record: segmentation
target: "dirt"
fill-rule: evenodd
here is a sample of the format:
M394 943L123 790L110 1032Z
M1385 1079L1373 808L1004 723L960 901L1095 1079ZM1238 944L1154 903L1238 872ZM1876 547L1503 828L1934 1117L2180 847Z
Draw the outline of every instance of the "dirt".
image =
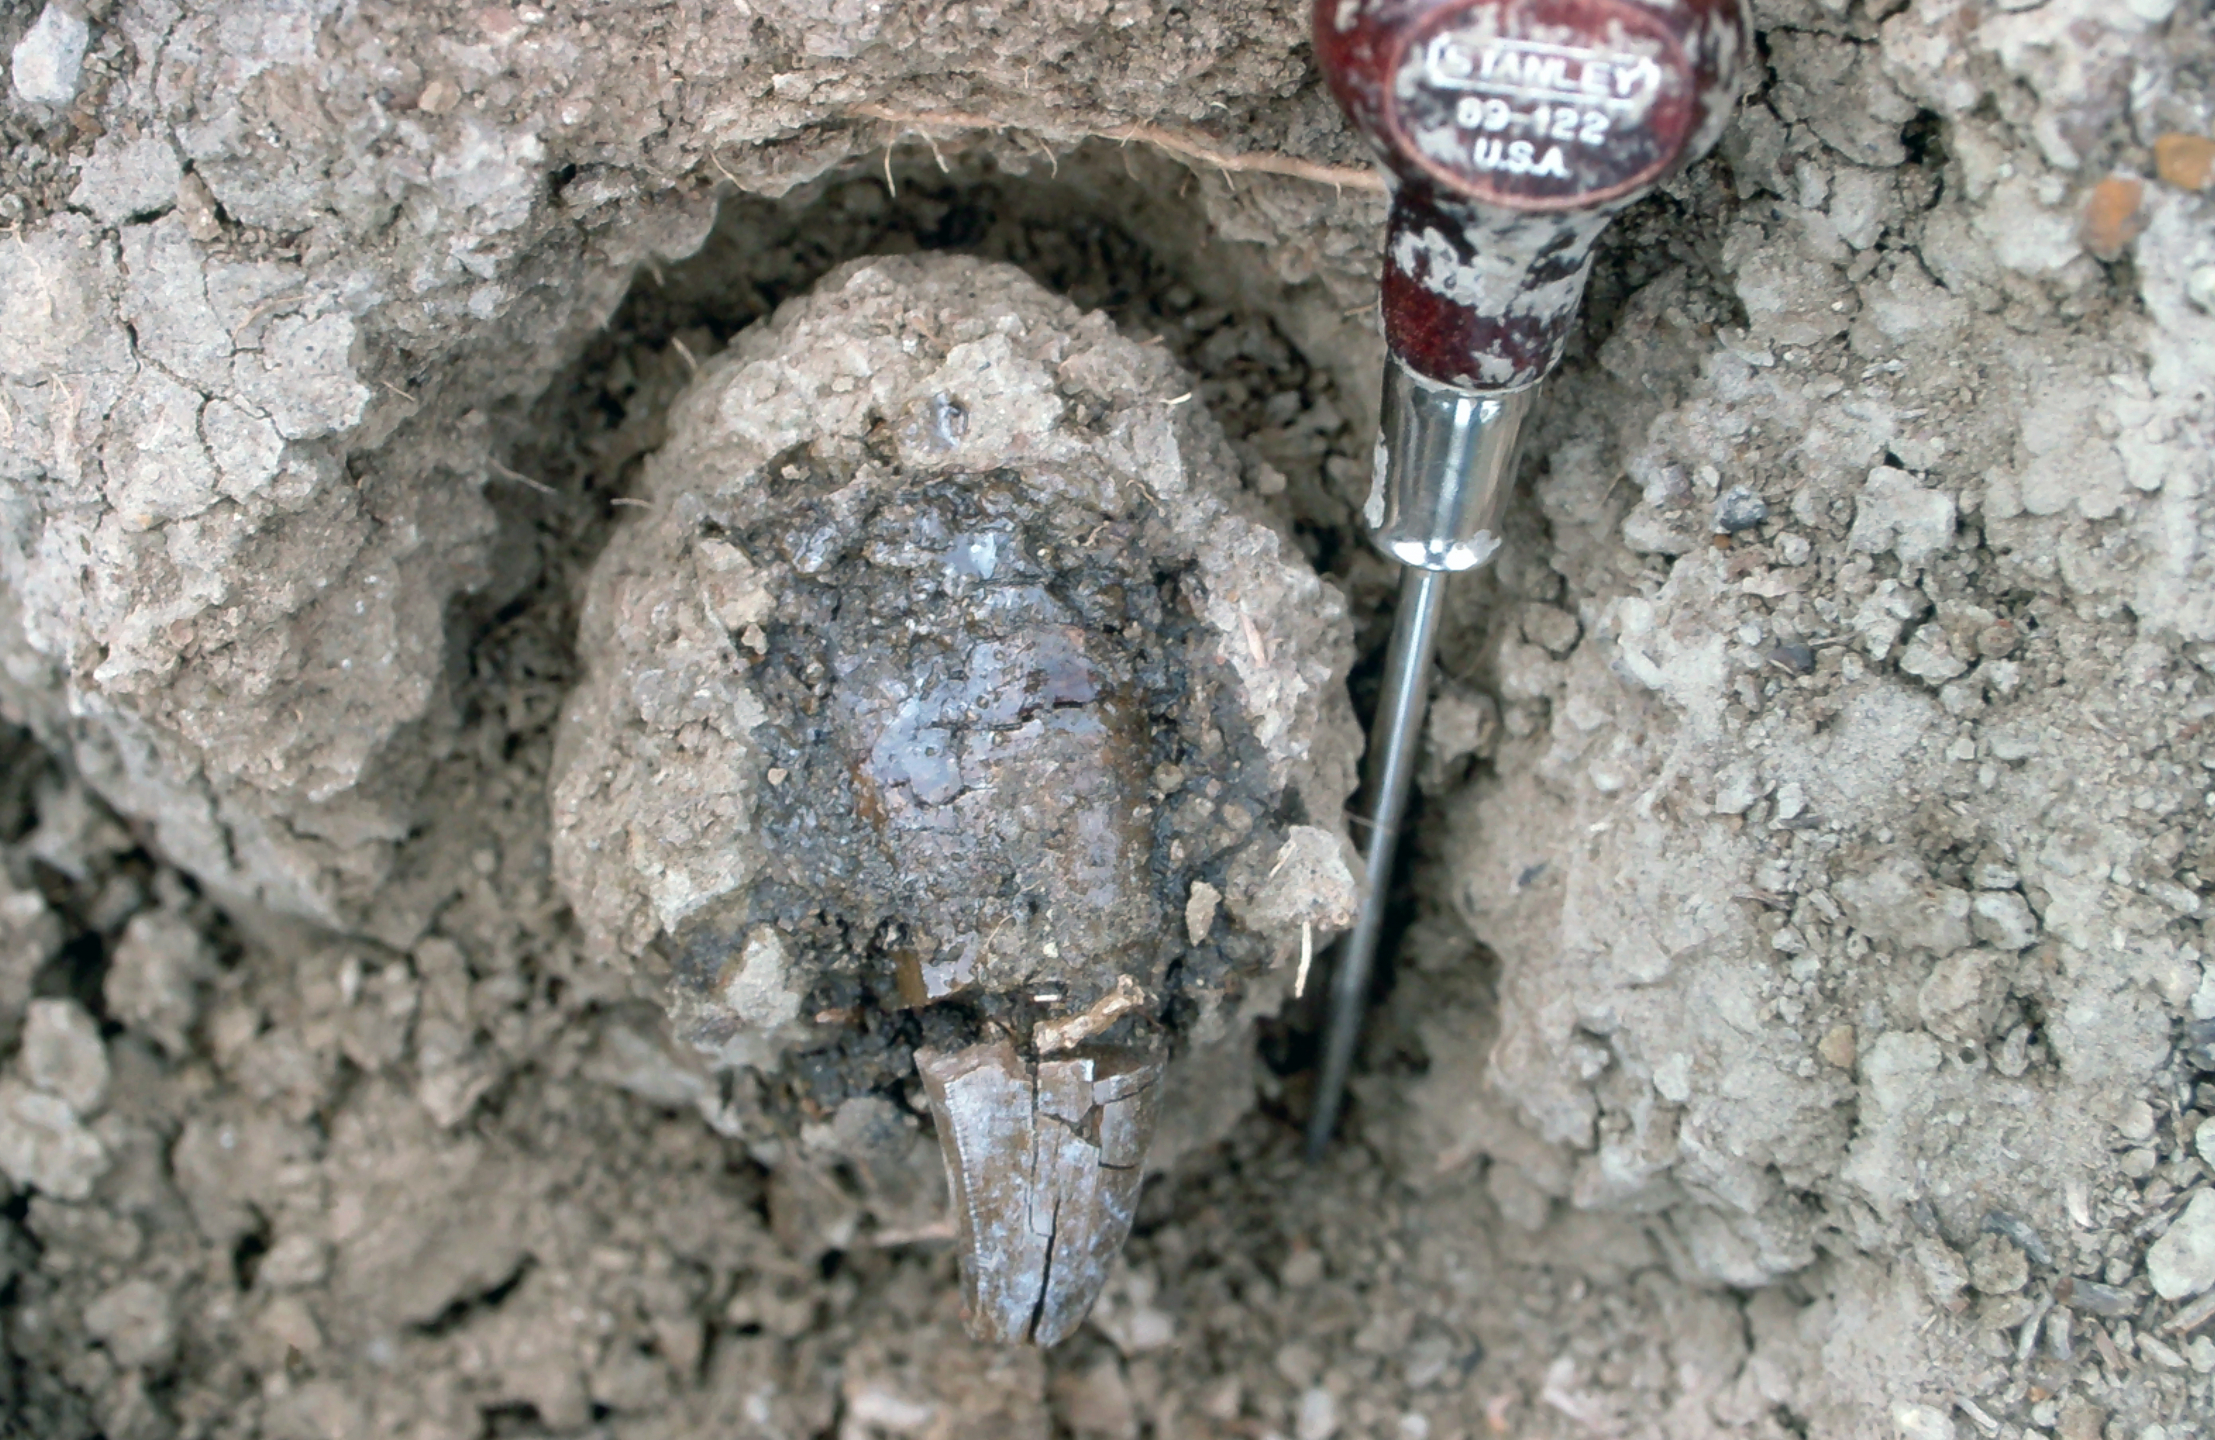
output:
M2215 227L2180 153L2215 125L2215 29L2195 6L1790 0L1756 6L1763 69L1716 155L1612 226L1566 363L1531 424L1505 551L1453 594L1396 937L1344 1140L1320 1167L1298 1162L1315 1017L1271 990L1173 1087L1132 1239L1091 1323L1049 1353L970 1344L925 1104L885 1053L810 1071L809 1051L717 1068L671 1037L659 989L582 926L553 866L549 792L560 713L600 657L577 646L591 568L634 513L692 371L847 260L935 249L1006 261L1180 368L1229 447L1223 471L1344 599L1358 633L1353 709L1365 713L1394 575L1359 539L1380 357L1371 306L1383 199L1307 63L1301 6L1107 3L1055 7L152 5L0 5L12 85L0 133L0 698L12 723L0 792L0 1123L7 1425L22 1436L951 1435L1870 1435L2168 1440L2215 1415L2214 982L2206 973L2215 610L2208 557Z

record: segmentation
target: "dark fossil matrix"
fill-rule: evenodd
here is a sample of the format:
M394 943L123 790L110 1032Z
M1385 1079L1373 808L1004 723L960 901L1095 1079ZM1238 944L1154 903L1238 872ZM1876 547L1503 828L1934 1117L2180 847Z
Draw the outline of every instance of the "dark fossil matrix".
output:
M656 980L684 1037L728 1062L763 1064L794 1048L813 1054L824 1104L904 1078L914 1044L966 1044L989 1021L1023 1031L1136 987L1146 1003L1122 1008L1176 1027L1281 966L1302 922L1327 931L1344 896L1283 857L1327 852L1351 781L1355 735L1341 694L1347 639L1342 603L1237 490L1233 459L1171 363L1001 266L941 257L857 262L710 361L671 415L671 439L647 470L649 511L622 527L595 568L580 637L588 671L568 709L556 771L556 865L596 946Z
M659 989L679 1035L720 1062L775 1074L799 1117L926 1092L949 1175L975 1329L984 1336L1052 1343L1080 1322L1129 1226L1171 1051L1218 1036L1282 990L1290 956L1347 920L1355 895L1340 818L1358 744L1341 685L1349 648L1343 605L1236 484L1235 459L1168 359L1042 291L1011 268L946 257L857 261L701 368L646 475L648 510L622 527L594 567L579 637L586 673L566 709L555 770L555 865L594 946Z
M775 923L823 973L853 976L881 1003L919 1004L958 995L1041 995L1085 1005L1125 974L1156 990L1188 947L1164 919L1220 856L1214 838L1174 804L1153 804L1151 778L1171 767L1223 786L1219 801L1258 814L1276 805L1249 724L1218 680L1191 674L1190 565L1156 566L1158 516L1118 519L1034 488L1018 470L916 477L891 467L843 477L792 457L771 465L772 482L749 495L752 522L733 516L732 543L766 565L781 602L756 673L767 718L753 732L767 765L787 772L756 804L766 860L744 902L680 928L680 983L709 984L753 924ZM948 400L934 407L941 423L964 413Z

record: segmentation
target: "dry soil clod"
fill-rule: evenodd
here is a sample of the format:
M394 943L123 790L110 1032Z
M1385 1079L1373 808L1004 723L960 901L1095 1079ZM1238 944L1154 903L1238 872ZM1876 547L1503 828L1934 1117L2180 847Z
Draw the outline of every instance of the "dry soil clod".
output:
M1080 1110L1040 1109L1092 1138L1121 1133L1118 1189L1070 1179L1076 1170L998 1175L1005 1156L1032 1156L1030 1102L972 1101L932 1066L1032 1075L1005 1035L1027 1035L1042 1108L1084 1044L1159 1046L1162 1023L1222 1035L1221 1000L1274 974L1296 928L1261 861L1306 837L1335 859L1345 845L1306 817L1338 816L1350 787L1355 737L1341 684L1350 648L1342 606L1263 516L1238 497L1234 462L1199 409L1166 403L1191 384L1158 352L1125 340L1010 269L961 258L856 262L808 298L703 363L648 471L651 510L619 532L596 566L581 634L589 673L572 698L556 761L557 868L594 942L662 985L678 1034L722 1063L773 1069L803 1050L814 1102L898 1088L918 1047L963 1217L978 1327L1003 1339L1065 1334L1127 1229L1151 1122L1105 1133ZM1235 918L1195 936L1185 915L1195 887L1209 887ZM1331 916L1350 908L1350 874L1300 898ZM1037 1209L1042 1232L992 1218Z

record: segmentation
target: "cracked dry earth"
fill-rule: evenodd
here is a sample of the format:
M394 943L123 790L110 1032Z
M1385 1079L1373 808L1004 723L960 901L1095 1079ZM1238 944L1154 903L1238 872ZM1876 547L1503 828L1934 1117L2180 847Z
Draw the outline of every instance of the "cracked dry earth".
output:
M1364 655L1351 686L1365 708L1393 576L1359 541L1380 359L1371 310L1382 195L1309 66L1302 9L1269 2L487 4L5 0L0 165L0 955L0 1432L42 1437L919 1436L1886 1436L1923 1440L2171 1440L2215 1413L2215 988L2203 926L2215 864L2211 380L2215 373L2215 22L2192 0L1775 0L1755 5L1761 66L1717 154L1617 222L1603 243L1581 330L1530 431L1506 551L1451 599L1393 971L1366 1044L1345 1142L1317 1169L1297 1162L1313 1017L1258 1004L1184 1087L1126 1250L1091 1321L1050 1353L970 1344L919 1089L796 1052L719 1070L672 1038L652 979L588 952L550 861L549 780L589 567L627 523L692 371L847 260L942 249L1009 263L1179 366L1229 446L1211 461L1348 601Z

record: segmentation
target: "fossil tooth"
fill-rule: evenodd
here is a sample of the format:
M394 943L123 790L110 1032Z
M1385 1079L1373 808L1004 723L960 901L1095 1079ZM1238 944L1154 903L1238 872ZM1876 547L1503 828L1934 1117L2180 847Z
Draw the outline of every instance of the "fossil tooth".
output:
M938 1132L953 1200L972 1335L979 1340L1052 1346L1074 1332L1092 1306L1133 1223L1164 1067L1158 1056L1131 1049L1095 1047L1029 1064L1005 1038L951 1052L922 1050L916 1056Z
M1359 864L1340 827L1362 743L1344 688L1353 636L1343 601L1238 475L1239 461L1164 348L1136 345L1008 266L943 255L883 257L846 265L698 371L640 481L648 507L627 511L594 565L575 645L584 669L566 707L553 764L554 862L590 949L662 996L675 1038L725 1066L794 1079L742 1087L760 1103L748 1137L805 1131L816 1110L900 1093L923 1049L946 1167L958 1187L978 1332L1050 1344L1077 1326L1129 1225L1143 1158L1192 1150L1251 1100L1243 1065L1201 1105L1170 1099L1158 1056L1107 1050L1135 1030L1182 1058L1233 1050L1290 985L1303 934L1320 943L1354 911ZM896 1177L911 1154L904 1123L842 1145L785 1144L780 1167L847 1165ZM864 1200L880 1237L921 1224L895 1179ZM1196 924L1193 897L1213 895L1221 913Z

